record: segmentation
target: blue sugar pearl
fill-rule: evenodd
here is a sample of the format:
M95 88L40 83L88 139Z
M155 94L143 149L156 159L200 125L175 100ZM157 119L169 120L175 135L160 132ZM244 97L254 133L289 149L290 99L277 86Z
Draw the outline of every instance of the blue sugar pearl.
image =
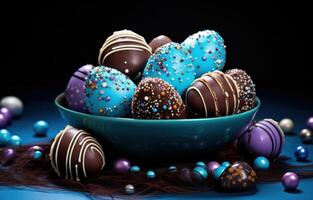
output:
M176 166L170 166L168 169L168 170L170 173L177 172L177 170Z
M140 171L140 167L138 166L133 166L130 168L130 172L135 173Z
M270 166L270 164L267 158L262 156L261 156L259 157L258 157L255 159L253 164L255 169L260 170L268 170Z
M154 113L158 111L157 110L156 108L152 108L152 110Z
M217 168L214 170L214 176L215 180L219 180L219 179L222 174L226 169L227 167L223 165L219 165L221 166Z
M16 135L12 135L10 139L10 145L14 147L20 146L22 142L21 138L20 137Z
M306 147L302 146L298 146L296 149L294 154L298 161L303 161L307 160L309 153Z
M34 151L33 155L33 159L36 160L38 160L42 158L43 157L43 153L41 151L37 150L35 151Z
M222 165L224 166L227 167L231 164L227 161L226 161L221 164Z
M155 172L151 170L149 171L147 171L146 175L148 179L154 179L156 176Z
M196 163L196 167L201 167L205 168L206 166L206 164L204 162L200 161Z
M1 129L0 132L0 147L3 146L7 145L9 142L11 137L11 133L9 131L5 129Z
M199 181L201 181L201 182L207 179L208 175L208 174L205 168L201 167L197 166L199 167L195 167L193 170L194 177Z
M165 105L164 104L162 108L165 110L167 109L167 106Z
M35 136L46 136L47 132L48 132L49 126L47 122L45 121L42 120L38 121L34 124L33 129L35 133Z

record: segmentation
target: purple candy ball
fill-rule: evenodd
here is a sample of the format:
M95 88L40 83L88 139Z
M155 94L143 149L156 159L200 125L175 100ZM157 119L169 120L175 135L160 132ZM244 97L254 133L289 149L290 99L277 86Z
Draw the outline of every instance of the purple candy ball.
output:
M0 113L0 128L2 128L6 127L7 123L8 125L9 120L8 119L4 114Z
M11 121L13 116L12 115L11 111L7 108L6 107L2 107L1 109L0 107L0 113L4 115L8 120L9 121Z
M313 116L311 117L307 120L307 127L311 130L313 131Z
M293 190L297 188L299 184L299 178L297 174L293 172L288 172L284 174L282 178L282 185L288 190Z
M243 155L249 158L255 158L261 156L263 156L269 159L273 159L279 156L281 152L284 142L284 134L276 121L269 119L265 119L251 125L238 140L238 147Z
M3 150L2 155L2 159L1 161L2 165L7 165L11 164L14 160L16 156L16 153L14 149L10 148L7 148Z
M88 64L83 66L76 71L73 75L68 83L67 87L65 91L65 97L69 108L76 111L83 112L87 112L87 108L86 107L83 99L85 95L84 93L84 89L85 79L88 74L92 69L93 65Z
M214 170L218 168L220 165L219 163L215 161L213 161L209 162L206 166L206 169L209 174L213 174Z
M113 166L116 172L121 173L127 173L129 170L131 166L130 162L128 161L130 160L124 159L117 159L113 164Z

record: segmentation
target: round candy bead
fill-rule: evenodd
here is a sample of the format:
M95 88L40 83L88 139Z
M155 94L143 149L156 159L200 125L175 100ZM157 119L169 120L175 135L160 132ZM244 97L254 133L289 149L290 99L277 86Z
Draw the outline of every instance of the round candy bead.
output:
M146 172L146 177L149 179L154 179L156 176L155 172L151 170L150 170Z
M130 172L135 173L140 171L140 167L138 166L133 166L130 168Z
M33 158L34 160L38 160L42 158L43 157L43 153L41 151L37 150L33 152Z
M7 148L3 150L2 155L1 164L6 165L7 165L11 164L14 160L16 156L16 153L14 149L10 148Z
M280 129L281 128L284 132L285 133L290 133L292 132L294 127L294 123L291 119L287 118L283 119L279 122Z
M255 169L260 170L268 170L270 166L270 164L267 158L265 157L259 156L261 157L258 157L255 159L253 164Z
M197 168L198 167L202 167L205 168L206 166L204 162L200 161L196 163Z
M215 170L216 169L221 165L219 163L215 161L212 161L208 163L206 167L206 171L207 169L208 173L213 174Z
M8 130L4 129L0 129L0 146L3 146L7 145L10 140L11 136L11 134Z
M4 115L7 119L9 121L11 121L13 116L12 115L11 111L7 108L5 107L1 107L0 109L0 113Z
M113 166L116 172L121 173L127 173L130 169L131 165L129 161L129 160L121 158L122 159L117 159L113 164Z
M176 166L171 166L168 168L168 172L173 173L173 172L177 172L177 170Z
M309 129L302 129L299 135L300 135L300 140L301 138L302 143L312 143L313 141L313 132Z
M297 174L293 172L288 172L284 174L282 178L282 185L288 190L293 190L297 188L299 184L299 178Z
M199 167L195 167L193 170L193 173L196 180L202 182L206 180L208 176L208 174L205 168L201 166L202 167L197 166Z
M313 116L311 117L307 120L307 127L311 130L313 131Z
M205 73L210 72L217 70L221 70L224 66L226 61L226 52L224 42L222 38L217 32L209 30L204 30L194 34L188 37L182 44L183 47L186 52L189 52L192 57L196 75L196 79Z
M308 149L306 147L302 146L298 146L296 149L294 154L298 161L303 161L307 160L307 159L309 155Z
M227 167L223 166L225 165L220 165L219 167L215 169L213 175L215 179L215 180L219 180L219 178L224 171L225 171Z
M9 121L8 122L7 116L6 118L4 114L0 113L0 128L3 128L7 126L5 125L7 125Z
M36 145L29 147L28 151L31 152L37 151L41 151L43 153L44 152L44 148L40 146Z
M135 189L133 185L129 184L127 185L126 185L124 189L126 194L133 194L135 191Z
M0 104L1 107L5 107L9 109L13 116L20 116L22 114L23 110L23 105L22 101L18 98L14 96L8 96L1 99Z
M45 121L41 120L39 121L38 121L34 124L33 129L35 133L35 136L46 136L48 131L49 127L48 123Z
M10 139L10 145L16 147L21 145L22 141L22 140L19 136L15 135L12 135Z
M226 161L221 164L222 165L226 167L230 166L230 163L227 161Z

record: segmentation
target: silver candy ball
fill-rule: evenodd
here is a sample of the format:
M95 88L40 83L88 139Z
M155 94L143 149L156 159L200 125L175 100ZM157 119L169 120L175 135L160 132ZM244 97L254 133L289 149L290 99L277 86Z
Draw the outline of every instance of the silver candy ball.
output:
M287 118L283 119L279 122L279 124L280 128L282 129L284 133L290 133L292 132L294 127L294 123L291 119Z
M135 191L135 189L133 185L129 184L127 185L126 185L124 189L125 189L125 193L129 194L133 194Z
M22 101L18 98L14 96L9 96L2 98L0 102L0 106L8 108L11 112L13 116L20 116L22 114L23 110L23 105Z
M313 134L311 130L307 129L302 129L299 135L300 135L301 141L304 143L312 143L313 141Z

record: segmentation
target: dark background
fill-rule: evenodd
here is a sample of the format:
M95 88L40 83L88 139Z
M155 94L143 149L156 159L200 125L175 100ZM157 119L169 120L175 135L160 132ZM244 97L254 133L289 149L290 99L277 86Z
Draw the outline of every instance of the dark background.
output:
M312 99L312 87L311 58L307 49L310 38L307 29L311 26L309 6L293 4L275 5L266 3L257 5L245 4L220 4L209 1L172 2L164 1L130 2L126 3L119 1L115 5L104 2L100 4L55 4L51 5L31 4L18 4L1 6L1 60L0 64L1 72L0 84L1 96L12 94L19 95L21 90L29 94L34 93L37 88L52 88L61 92L65 87L72 73L79 67L87 63L96 64L99 49L106 38L111 35L113 31L124 29L130 29L145 37L148 43L153 37L163 34L169 36L173 41L181 42L189 35L201 30L210 29L218 31L225 41L227 46L227 56L226 69L237 67L245 69L252 77L257 86L257 90L262 93L288 94L306 99Z

